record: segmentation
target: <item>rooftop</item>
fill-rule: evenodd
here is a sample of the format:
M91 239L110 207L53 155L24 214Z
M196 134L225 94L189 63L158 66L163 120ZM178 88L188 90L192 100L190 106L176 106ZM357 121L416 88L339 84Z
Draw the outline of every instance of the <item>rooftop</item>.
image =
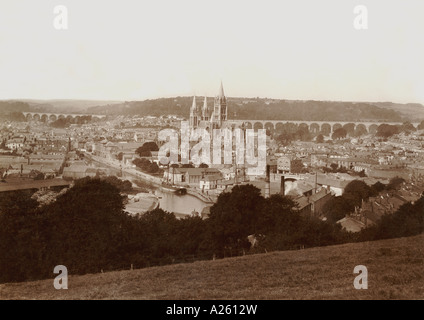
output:
M19 190L25 190L45 188L53 187L58 186L69 186L70 182L60 179L52 179L48 180L25 180L9 182L3 183L5 182L0 182L0 192L12 191Z

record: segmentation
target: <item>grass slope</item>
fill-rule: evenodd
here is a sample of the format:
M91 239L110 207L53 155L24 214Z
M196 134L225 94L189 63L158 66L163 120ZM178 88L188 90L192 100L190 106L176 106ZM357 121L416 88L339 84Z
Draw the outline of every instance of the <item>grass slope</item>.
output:
M0 299L195 299L424 299L424 234L414 237L314 248L296 251L275 252L211 261L206 261L136 270L121 271L79 276L69 276L69 290L54 290L53 280L46 280L23 283L0 284ZM368 290L356 290L353 286L354 279L357 275L352 273L355 265L365 265L368 269Z

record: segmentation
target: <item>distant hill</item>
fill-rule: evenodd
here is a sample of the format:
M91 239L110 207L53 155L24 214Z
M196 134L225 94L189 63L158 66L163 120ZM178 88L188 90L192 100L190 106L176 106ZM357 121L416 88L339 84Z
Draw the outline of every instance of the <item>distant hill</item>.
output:
M28 103L32 111L45 112L78 112L85 113L88 108L95 106L103 106L113 104L121 103L123 101L114 101L92 100L78 100L66 99L44 100L20 100L27 103Z
M424 299L424 276L422 271L424 267L424 234L412 237L341 245L252 255L211 261L201 261L188 264L181 264L135 270L119 271L79 276L70 276L68 282L69 290L56 290L53 286L53 272L51 280L43 280L35 282L0 284L1 299L158 299L162 300L209 299L240 299L244 300L255 299L265 300L278 299ZM365 265L368 271L368 290L356 290L352 284L356 276L353 272L356 265Z
M422 104L414 103L402 104L398 104L390 102L381 102L379 103L373 103L375 106L388 109L396 111L410 118L411 119L416 119L418 116L418 119L424 119L424 107Z
M14 112L26 112L31 110L30 106L28 103L20 101L1 101L0 99L0 115L2 114L6 114Z
M300 120L323 121L410 121L414 122L424 120L424 106L420 104L399 104L383 102L379 103L324 101L307 101L254 98L228 98L228 119L274 120ZM156 116L172 114L188 118L193 97L175 97L141 101L134 101L88 108L89 113L96 113L116 115L138 115L142 116L151 115ZM203 106L203 97L199 97L197 101L199 107ZM213 106L213 97L208 97L208 105Z
M402 122L406 121L419 122L424 120L424 106L420 104L403 104L388 102L361 102L284 100L278 99L256 98L228 98L228 119L277 120L334 121L391 121ZM193 97L176 97L174 98L163 98L140 101L124 101L80 100L34 100L28 99L17 101L0 101L0 113L29 111L48 112L75 112L97 114L133 116L147 116L176 115L188 119ZM198 97L197 103L200 108L203 104L203 97ZM208 97L208 105L213 107L213 97Z

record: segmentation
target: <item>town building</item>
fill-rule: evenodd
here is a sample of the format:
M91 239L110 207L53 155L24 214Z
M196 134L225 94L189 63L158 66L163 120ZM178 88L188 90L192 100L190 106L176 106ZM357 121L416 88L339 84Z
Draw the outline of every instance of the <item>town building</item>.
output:
M303 164L302 160L290 155L282 155L284 156L280 156L277 160L277 167L278 173L286 174L287 173L301 173L303 168Z
M324 213L323 208L326 203L331 200L335 196L326 188L321 188L319 191L310 195L303 195L300 197L295 199L299 206L298 209L301 215L312 217L317 217L317 218L321 217Z
M202 186L208 185L208 187L213 186L216 188L217 181L222 180L222 178L222 176L219 170L214 168L174 168L172 167L164 171L163 180L166 183L174 185L192 185L201 188L201 180L203 179ZM221 178L221 179L218 179L206 182L205 177L208 176L212 176L216 177L218 174Z

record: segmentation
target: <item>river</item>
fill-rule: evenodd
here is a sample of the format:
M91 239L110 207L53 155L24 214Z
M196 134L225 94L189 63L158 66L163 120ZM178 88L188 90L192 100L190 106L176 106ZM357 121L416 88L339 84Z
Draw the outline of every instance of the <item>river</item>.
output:
M166 211L171 212L182 215L187 215L191 214L194 210L201 214L203 208L212 205L206 203L199 199L191 195L177 195L172 192L168 192L160 190L160 188L153 187L154 189L154 193L159 199L159 207ZM131 181L137 180L141 180L146 181L144 178L137 175L129 169L123 170L118 169L114 163L108 162L103 159L99 159L103 162L98 162L97 160L91 159L90 160L96 167L100 163L100 167L106 166L111 170L111 174L119 176L122 172L122 179L127 179Z
M197 211L199 213L206 207L210 205L193 196L189 195L182 195L180 196L170 192L160 191L162 190L158 189L154 192L159 198L159 207L165 211L177 213L182 214L191 214L193 210Z

